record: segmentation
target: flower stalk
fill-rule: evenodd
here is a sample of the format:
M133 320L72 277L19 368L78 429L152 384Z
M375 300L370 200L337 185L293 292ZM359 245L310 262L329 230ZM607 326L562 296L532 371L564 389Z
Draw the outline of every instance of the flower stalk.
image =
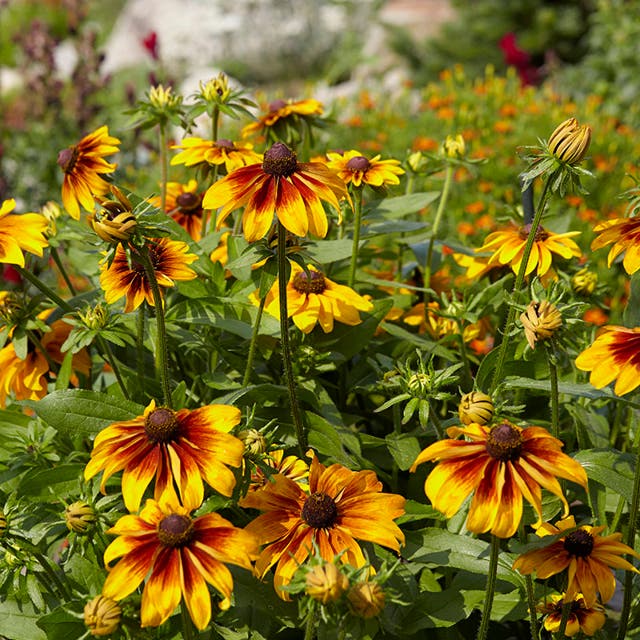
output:
M243 378L242 386L245 387L249 384L253 367L253 365L261 321L266 301L266 295L261 298L256 317L255 323L253 328L252 335L247 358L247 362Z
M362 212L362 195L363 188L362 185L353 189L354 201L354 220L353 243L348 282L348 287L353 287L355 281L355 277L358 260Z
M497 576L497 571L500 548L500 538L492 533L491 537L489 566L485 593L485 597L481 621L476 640L486 640L490 621L490 616L494 599Z

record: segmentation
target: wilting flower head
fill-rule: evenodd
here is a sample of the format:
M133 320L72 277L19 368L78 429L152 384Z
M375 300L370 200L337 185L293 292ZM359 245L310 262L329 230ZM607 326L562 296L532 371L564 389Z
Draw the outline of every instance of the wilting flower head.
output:
M381 187L386 184L395 185L399 184L398 176L406 173L400 166L400 161L394 159L380 160L380 154L370 159L357 150L351 150L343 153L327 152L328 167L337 172L340 178L347 184L351 184L355 187L361 187L364 183L374 187Z
M88 211L93 211L95 195L104 195L110 186L100 175L114 172L116 165L106 161L103 157L117 152L120 140L109 135L107 126L103 126L86 136L76 145L63 150L59 153L57 162L64 172L62 191L62 200L65 208L74 219L79 219L80 213L80 205Z
M449 158L460 158L464 157L466 151L466 147L464 139L460 133L455 136L451 135L447 136L442 146L442 153Z
M353 327L361 322L359 311L370 312L373 308L373 304L349 287L335 283L328 278L319 270L311 265L307 265L308 271L304 271L297 263L292 263L290 279L287 288L287 304L288 314L303 333L310 333L318 322L325 333L332 332L335 320ZM266 296L265 311L276 317L280 316L278 281L276 281ZM256 292L250 297L254 304L260 304Z
M242 221L245 238L250 242L263 238L272 226L275 217L289 232L301 237L309 232L318 237L325 237L328 229L328 222L322 203L323 199L340 212L339 198L348 197L345 186L339 178L322 163L298 163L296 154L283 143L277 142L265 153L262 165L254 164L237 169L212 185L205 194L203 204L206 209L222 208L218 217L217 226L218 230L232 211L245 206Z
M385 605L385 594L383 589L377 582L371 581L362 581L354 584L350 589L347 596L350 611L358 617L365 619L373 618L381 613Z
M520 320L524 328L527 341L531 349L535 349L537 341L543 341L553 336L562 325L562 315L554 303L550 303L547 299L539 302L535 301L531 301L524 312L520 316Z
M616 580L612 568L619 568L640 573L631 563L621 557L625 553L640 558L640 554L621 542L622 534L616 533L606 536L600 535L606 526L595 527L584 525L577 528L573 515L556 522L557 526L546 524L537 527L537 534L542 537L568 532L546 547L529 551L519 556L512 567L527 576L535 571L537 578L543 580L567 570L568 583L564 597L565 602L573 601L579 593L583 594L586 607L591 608L596 602L598 592L603 603L609 602L615 591Z
M564 635L571 638L581 632L590 637L604 626L606 619L604 607L597 602L588 608L582 594L578 592L572 601ZM543 623L545 629L551 633L557 633L561 625L564 594L552 594L544 602L537 606L538 612L546 614Z
M11 198L3 201L0 207L0 263L14 264L25 267L24 250L42 257L43 250L49 244L45 234L49 225L45 216L35 213L27 213L19 215L11 214L16 205L15 199Z
M594 292L598 281L598 276L596 272L591 271L586 267L581 269L572 276L571 281L571 285L574 292L579 295L588 296Z
M82 501L78 501L66 506L64 514L65 524L69 530L78 534L86 534L95 524L97 520L97 516L93 507L87 503Z
M577 164L583 159L587 152L591 138L591 127L588 125L580 125L575 118L569 118L559 125L550 136L547 145L549 152L559 160L564 163L571 165Z
M634 390L640 385L640 327L630 328L614 325L607 325L600 330L593 344L580 354L575 361L576 367L583 371L590 371L590 383L597 388L601 388L616 380L614 394L621 396Z
M323 562L310 568L306 576L306 583L305 590L306 594L325 605L331 602L337 602L342 596L349 586L349 579L334 562Z
M207 140L197 137L187 137L178 145L173 145L171 149L182 149L182 151L172 158L171 165L183 164L188 167L199 165L206 163L219 166L223 164L227 173L244 166L260 163L263 159L262 155L253 150L253 145L249 143L239 143L226 139L219 139L215 141Z
M88 216L88 222L97 235L104 241L111 244L115 244L128 241L135 233L137 226L137 221L133 211L132 204L122 191L113 185L109 188L116 199L109 199L98 196L94 197L101 210Z
M230 563L249 569L257 550L256 540L249 532L235 527L215 512L193 518L190 512L201 505L188 499L183 507L175 498L158 501L148 500L139 515L125 515L107 532L119 536L105 551L104 561L109 571L103 589L103 595L119 601L134 591L146 579L141 600L141 627L156 627L164 623L183 600L196 627L202 631L211 619L211 598L207 584L211 585L222 597L220 608L229 608L233 585L232 575L224 563ZM109 569L110 564L119 557L119 562Z
M127 260L127 253L120 244L115 251L115 256L110 265L105 261L101 266L100 282L104 292L106 301L110 304L126 296L125 313L136 310L145 299L149 305L154 306L153 294L143 260L132 250L131 261ZM196 278L197 274L188 265L197 260L197 256L188 252L190 247L185 243L164 237L159 239L149 240L147 246L151 262L159 287L174 287L176 281L188 281Z
M551 269L553 253L565 259L581 256L581 252L579 247L571 238L580 234L578 231L556 234L539 227L532 248L525 271L525 276L536 272L540 278ZM515 274L517 274L524 256L524 248L532 225L525 225L519 228L515 226L489 234L480 248L475 250L479 253L487 251L494 252L489 259L488 266L509 265Z
M465 427L451 427L446 431L450 439L436 442L422 451L410 468L413 472L420 463L437 460L437 465L425 480L425 492L433 506L449 518L458 512L466 498L473 493L466 524L467 529L475 533L489 532L506 539L514 534L522 518L523 496L533 507L542 522L541 487L560 497L567 515L568 506L557 477L568 479L586 488L587 476L581 465L561 451L562 443L540 427L521 428L504 420L491 428L473 423ZM468 439L455 439L461 435Z
M630 275L640 269L640 216L624 218L618 218L601 222L594 227L594 233L600 234L591 242L591 249L596 250L608 245L613 244L608 254L607 261L609 268L621 253L626 252L622 261L625 271Z
M494 414L494 406L491 396L478 391L473 391L463 395L458 408L459 417L462 424L467 425L474 423L481 425L486 425L490 423Z
M245 126L240 133L243 139L260 133L290 142L294 142L299 133L291 135L303 126L312 126L317 116L322 116L324 109L322 103L314 99L306 99L298 101L277 99L269 104L267 112L256 121ZM272 131L274 135L269 135Z
M84 621L93 636L108 636L115 632L120 624L122 613L121 607L113 599L100 595L94 598L85 605L84 610Z
M251 492L239 502L242 507L258 509L265 512L247 525L246 529L257 536L262 544L267 544L256 562L256 573L261 579L272 566L276 565L274 583L278 595L284 599L290 599L283 587L288 585L294 573L316 548L322 558L331 563L338 554L342 562L357 568L365 566L366 562L357 540L370 541L398 551L404 540L404 535L393 520L403 514L405 499L398 495L381 493L382 485L372 471L354 472L337 463L325 468L314 456L311 463L308 494L294 481L278 473L261 489Z
M84 478L88 479L103 471L101 487L103 493L109 476L123 469L122 490L125 506L132 512L138 509L145 490L155 477L154 498L160 501L165 494L174 495L176 487L184 503L201 504L204 494L203 480L226 497L231 495L236 482L234 474L228 467L240 467L245 445L229 433L240 421L240 409L225 405L209 405L193 410L182 409L177 411L164 407L156 407L152 400L143 415L127 421L117 422L102 430L95 438L91 459L84 470Z

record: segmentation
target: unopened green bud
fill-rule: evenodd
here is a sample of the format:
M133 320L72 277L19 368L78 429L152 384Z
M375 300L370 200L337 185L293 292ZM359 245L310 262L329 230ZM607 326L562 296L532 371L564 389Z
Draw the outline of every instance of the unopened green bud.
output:
M267 442L264 436L260 432L255 429L248 429L238 432L238 438L244 442L246 453L252 456L257 456L267 451Z
M86 604L84 610L84 621L93 636L105 636L110 635L116 631L121 620L122 614L121 608L117 602L103 595L99 595Z
M445 156L451 158L461 158L465 155L466 147L464 140L460 133L455 136L448 135L442 146L442 151Z
M86 534L97 521L97 517L95 511L92 506L85 502L77 501L66 507L64 515L66 525L69 530L81 535Z
M598 279L597 273L590 271L586 268L583 268L576 273L571 279L571 285L574 292L579 295L588 296L594 292Z
M473 391L462 396L458 409L459 418L463 425L467 425L474 423L482 425L486 425L490 423L494 414L494 407L491 396L478 391Z
M575 118L570 118L559 125L554 131L548 141L548 148L549 152L562 162L571 165L578 164L584 157L587 153L591 138L591 127L588 125L580 125Z
M366 581L356 583L349 591L347 597L351 612L358 617L365 619L373 618L381 613L385 605L385 595L383 589L378 583Z

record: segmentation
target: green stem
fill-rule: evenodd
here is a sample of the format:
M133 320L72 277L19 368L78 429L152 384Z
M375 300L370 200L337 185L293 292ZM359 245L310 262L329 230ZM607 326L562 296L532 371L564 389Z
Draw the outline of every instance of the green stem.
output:
M566 628L571 610L572 602L568 601L569 602L563 602L561 613L561 620L560 625L556 634L557 640L562 640L565 638L565 634Z
M75 311L74 309L69 303L64 300L54 291L43 282L33 273L18 265L14 265L15 268L19 273L23 277L37 288L53 302L59 306L62 311L69 312Z
M76 296L76 292L63 264L60 258L57 248L51 245L50 246L50 253L68 288L72 296Z
M141 393L144 393L145 370L144 361L144 341L145 325L146 309L145 305L140 305L137 316L137 329L136 340L137 362L137 372L138 382Z
M116 380L122 392L125 399L129 400L130 396L126 387L118 365L108 341L101 336L97 336L97 341L101 350L104 354L103 356L105 360L111 368L116 378Z
M259 332L260 325L263 312L266 301L266 295L260 299L260 301L250 343L246 366L242 384L244 388L249 384L251 376Z
M456 319L456 323L458 328L458 337L460 345L460 354L463 364L464 382L462 386L463 390L470 391L473 386L473 377L464 337L464 331L461 319Z
M544 185L539 205L536 211L532 222L524 249L521 264L514 285L512 295L513 299L520 291L524 283L526 269L545 208L549 195L550 181L548 178ZM515 305L511 304L509 309L502 336L502 340L499 349L496 366L492 380L489 395L493 393L502 379L503 371L506 360L506 355L509 343L508 338L516 318L517 309Z
M539 633L538 622L536 612L536 602L532 575L528 574L525 577L525 587L527 599L530 627L531 640L539 640ZM526 541L526 536L522 520L519 525L519 534L520 542L525 543Z
M183 635L183 640L195 640L195 630L191 619L188 612L184 599L181 604L181 623Z
M362 186L354 189L354 221L353 240L351 260L348 281L348 286L353 287L355 281L355 277L358 260L362 212Z
M549 367L550 389L550 399L551 419L552 435L556 438L560 438L559 417L559 399L558 376L558 372L556 362L550 346L545 344L545 348Z
M486 589L486 595L484 603L481 621L476 640L486 640L490 621L490 616L493 603L497 578L497 571L500 548L500 538L492 534L491 539L489 566Z
M307 445L307 436L299 406L292 364L292 354L289 339L289 324L287 298L288 270L288 261L286 253L286 228L278 222L278 233L277 250L278 272L279 307L282 354L285 378L289 394L293 423L299 447L303 457L306 455Z
M203 209L202 214L201 234L201 238L205 237L208 231L208 220L213 214L212 210L207 210ZM212 177L211 184L214 184L218 179L219 166L214 164ZM240 216L238 219L241 220Z
M430 403L430 407L429 416L433 424L435 433L436 433L438 440L443 439L443 431L442 424L435 411L433 404Z
M317 615L316 614L315 608L309 612L306 623L305 628L304 640L313 640L316 636Z
M434 245L438 234L440 225L448 198L452 181L454 170L453 165L448 164L446 168L443 189L435 216L427 250L424 268L424 288L428 289L430 285L431 273L431 264L433 256Z
M168 176L168 159L167 148L166 125L163 121L159 125L159 149L160 159L161 181L161 191L160 195L161 203L161 211L166 213L166 200Z
M164 313L164 301L157 280L154 267L151 261L148 247L145 245L139 253L142 259L154 302L157 330L156 355L156 368L162 389L164 406L171 408L172 404L169 378L168 355L165 320Z

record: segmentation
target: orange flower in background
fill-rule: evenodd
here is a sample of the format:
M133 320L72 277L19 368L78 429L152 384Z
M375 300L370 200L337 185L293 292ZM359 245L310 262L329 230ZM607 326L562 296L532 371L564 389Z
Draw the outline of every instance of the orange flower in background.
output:
M261 544L266 544L256 563L256 574L261 578L275 565L274 585L279 596L287 601L290 597L284 590L299 567L317 548L321 558L331 563L338 554L342 562L357 568L365 566L366 561L357 540L372 542L399 551L405 537L393 520L404 514L405 499L399 495L382 493L382 484L372 471L352 471L339 464L324 467L314 455L311 462L308 494L294 481L280 474L275 475L262 489L250 493L239 502L243 508L254 508L265 512L247 525L246 530L256 535Z
M278 99L269 104L267 113L259 117L257 121L244 126L241 132L241 137L246 138L261 133L287 120L303 119L322 115L324 110L322 103L314 99L306 99L298 101Z
M100 432L95 438L91 458L84 471L86 481L103 470L101 490L105 491L106 482L114 473L123 470L122 492L125 505L130 512L138 511L144 492L155 477L154 499L162 500L164 495L174 495L176 488L183 503L200 504L204 496L203 480L224 496L230 496L236 483L235 474L227 467L240 467L245 445L229 432L240 423L241 414L238 408L226 405L209 405L191 411L186 409L175 411L166 407L157 407L152 399L142 415L131 420L114 423Z
M202 204L203 194L198 192L197 180L190 180L185 184L174 182L168 182L166 186L165 212L173 218L178 224L184 228L193 240L199 241L201 237L203 211ZM153 197L148 200L156 207L161 207L161 197Z
M345 184L352 184L357 187L367 184L373 187L380 187L386 184L395 185L399 184L398 176L406 173L400 166L400 161L394 159L380 160L380 154L369 159L356 150L351 150L343 153L329 152L327 154L329 168L336 171Z
M608 254L607 262L609 267L620 254L625 253L622 263L626 272L630 275L640 269L640 216L626 218L618 218L601 222L594 227L594 233L600 234L591 242L591 249L595 250L613 244Z
M569 508L557 478L564 478L587 488L587 476L581 465L561 451L563 444L540 427L521 428L505 420L493 427L473 423L465 427L451 427L446 431L450 439L436 442L425 449L418 455L410 470L414 472L418 465L428 461L439 462L425 480L425 492L434 507L449 518L457 513L468 496L473 494L466 523L467 529L475 533L490 532L498 537L509 538L515 533L522 518L524 497L533 507L542 523L541 487L561 498L566 516ZM459 441L459 435L467 438Z
M592 636L605 625L606 618L604 607L597 602L588 608L582 594L578 593L572 601L564 635L571 638L581 632L588 636ZM551 633L557 633L561 625L564 594L552 594L545 602L536 607L539 613L546 614L544 621L544 628Z
M525 576L535 572L538 579L545 579L562 572L567 569L568 583L564 597L565 602L574 600L582 592L587 608L596 604L598 592L604 604L614 596L616 581L612 567L640 573L632 564L620 556L624 554L630 554L640 558L639 554L621 541L622 533L616 533L606 536L600 536L605 526L596 527L584 525L577 528L573 515L556 522L557 526L546 524L537 527L537 534L541 537L560 534L566 531L567 533L546 547L529 551L519 556L512 566Z
M182 151L172 158L170 165L183 164L188 167L204 163L212 165L224 165L226 172L230 173L240 167L261 162L263 156L253 150L253 145L249 143L237 143L227 139L220 139L215 141L194 137L183 138L179 145L173 145L171 149L182 149Z
M263 163L241 167L212 185L205 194L203 204L206 209L223 208L218 215L217 226L219 230L232 210L244 207L242 222L245 237L250 243L263 238L268 232L276 218L290 232L303 238L308 232L318 237L325 237L328 230L328 220L321 201L326 201L340 213L339 199L348 196L345 186L335 173L321 163L298 163L296 154L283 143L277 142L265 153Z
M556 234L539 227L525 271L525 276L535 272L540 277L547 273L551 267L554 254L566 259L581 256L580 248L571 238L580 235L579 231ZM509 265L516 275L519 270L524 254L524 249L531 225L520 227L513 225L510 228L494 232L488 235L483 245L476 252L493 252L487 264L496 266Z
M602 388L615 380L614 393L620 396L627 394L637 388L640 384L640 327L631 328L615 325L607 325L601 329L593 344L577 356L575 363L577 368L581 370L590 372L590 383L597 388Z
M126 296L125 313L136 310L144 300L150 305L155 306L150 283L141 259L132 254L130 264L123 246L118 245L111 266L106 262L102 262L100 280L106 302L110 304ZM186 243L164 237L149 242L148 247L151 262L154 269L156 278L160 287L173 287L176 281L188 281L196 278L197 274L188 265L197 260L197 256L188 252L189 248Z
M95 203L93 195L103 195L108 191L109 183L100 176L114 171L117 165L106 161L103 157L119 151L118 147L120 140L109 135L107 126L103 126L86 136L76 145L60 151L57 162L64 172L62 188L62 200L65 208L74 219L80 219L80 204L86 211L93 211Z
M15 199L11 198L3 201L0 207L0 263L13 264L25 267L25 259L23 251L27 251L41 257L43 256L43 250L49 244L45 234L50 225L45 216L35 213L27 213L19 215L11 214L16 205Z
M132 593L145 580L141 603L141 627L157 627L164 623L183 600L196 628L204 631L211 619L211 596L207 585L211 585L222 598L219 604L221 609L229 609L233 586L233 576L224 563L232 564L251 570L251 563L258 551L255 537L246 531L238 528L215 512L193 518L190 513L201 504L187 501L183 507L175 498L160 501L148 500L139 515L124 515L107 533L119 536L106 548L104 562L109 571L102 590L102 595L117 601ZM117 558L121 558L111 569L110 564Z

